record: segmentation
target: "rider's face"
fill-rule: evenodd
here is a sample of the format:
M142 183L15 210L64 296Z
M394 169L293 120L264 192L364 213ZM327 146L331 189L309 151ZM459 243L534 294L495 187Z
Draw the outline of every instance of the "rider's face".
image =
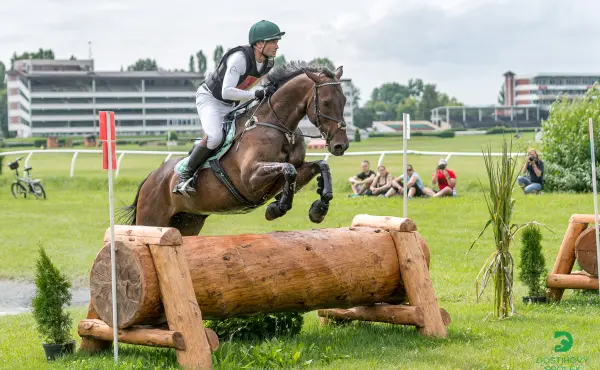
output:
M270 40L265 43L263 48L262 53L270 58L274 58L276 55L278 48L278 40Z

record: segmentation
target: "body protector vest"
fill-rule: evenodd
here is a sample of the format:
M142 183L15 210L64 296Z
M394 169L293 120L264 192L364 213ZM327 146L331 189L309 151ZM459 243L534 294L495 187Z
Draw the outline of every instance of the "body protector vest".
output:
M236 86L237 89L248 90L258 83L262 77L268 73L273 68L274 62L272 58L266 59L260 71L257 68L253 47L250 45L245 45L230 49L222 58L217 68L210 74L206 80L206 84L213 96L219 100L229 104L234 103L236 105L240 103L237 101L227 100L222 97L222 89L223 81L227 68L226 59L233 53L242 50L246 58L246 70L244 74L240 76Z

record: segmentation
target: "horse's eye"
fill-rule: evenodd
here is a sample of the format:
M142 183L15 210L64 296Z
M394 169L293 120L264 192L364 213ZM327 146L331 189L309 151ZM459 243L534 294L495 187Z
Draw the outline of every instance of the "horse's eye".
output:
M323 101L323 105L326 107L330 106L329 105L329 101Z

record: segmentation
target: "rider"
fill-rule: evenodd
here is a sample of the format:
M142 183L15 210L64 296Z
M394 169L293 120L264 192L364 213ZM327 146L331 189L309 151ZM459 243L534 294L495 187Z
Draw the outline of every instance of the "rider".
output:
M224 117L243 100L256 99L261 100L272 95L275 91L275 87L271 86L249 92L272 69L278 46L278 42L285 33L280 31L277 25L269 21L261 20L251 27L249 33L249 44L232 48L224 54L218 66L198 89L196 96L197 111L200 117L200 122L207 138L196 145L189 157L186 167L180 176L180 180L172 192L188 196L196 191L190 184L195 172L221 143L223 139L223 133L222 126Z

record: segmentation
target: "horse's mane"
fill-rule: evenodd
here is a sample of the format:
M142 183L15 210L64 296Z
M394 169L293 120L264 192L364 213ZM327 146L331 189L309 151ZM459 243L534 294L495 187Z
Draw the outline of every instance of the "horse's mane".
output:
M303 74L305 70L310 72L321 73L330 78L335 78L335 74L325 66L316 64L308 63L301 61L291 61L291 62L275 67L264 77L264 85L273 85L277 87L280 87L298 75Z

